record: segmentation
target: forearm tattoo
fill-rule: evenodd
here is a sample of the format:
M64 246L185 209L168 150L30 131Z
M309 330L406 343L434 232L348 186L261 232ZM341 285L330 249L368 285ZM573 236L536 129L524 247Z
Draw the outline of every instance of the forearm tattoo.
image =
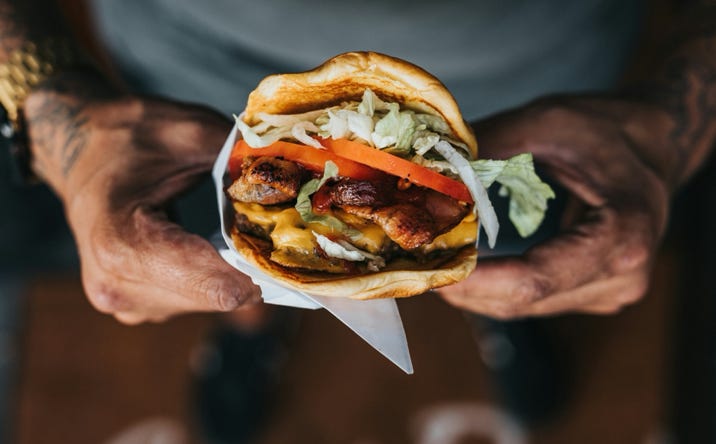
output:
M86 102L96 96L96 91L92 90L92 86L98 84L100 79L91 76L85 76L79 81L73 81L54 76L38 87L42 106L35 106L32 114L25 112L25 117L32 134L30 143L37 157L41 157L45 164L51 163L53 171L57 171L65 178L72 170L87 144L88 136L88 117L82 113ZM0 0L0 63L27 41L41 42L45 38L72 40L70 33L61 19L61 15L54 0Z
M665 52L668 56L662 66L645 86L650 96L665 107L673 122L673 126L668 136L669 142L677 152L683 179L689 176L708 155L716 139L716 6L707 2L702 2L693 6L689 13L685 14L682 21L671 36Z
M33 137L32 142L35 150L41 150L46 157L54 159L59 163L62 176L67 177L76 163L80 155L85 148L87 141L87 129L88 117L82 114L82 108L75 99L64 97L54 92L49 92L44 98L38 111L28 118L28 123L32 128Z

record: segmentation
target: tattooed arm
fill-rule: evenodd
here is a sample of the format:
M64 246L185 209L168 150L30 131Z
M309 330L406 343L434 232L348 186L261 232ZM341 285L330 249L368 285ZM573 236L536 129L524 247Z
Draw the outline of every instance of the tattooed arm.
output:
M24 109L34 169L55 191L64 204L65 213L76 240L81 260L83 282L88 298L97 309L127 323L162 320L174 314L190 311L228 311L257 296L258 291L249 278L237 272L223 261L207 241L184 231L168 220L166 209L168 202L208 172L216 154L230 128L230 123L213 111L199 107L129 95L116 89L98 71L66 71L50 78L28 96ZM0 62L26 42L67 35L51 0L0 0Z
M640 299L647 290L651 266L657 247L665 229L671 196L705 161L713 147L716 134L716 7L703 1L681 17L649 75L627 91L588 97L550 97L475 124L475 130L481 143L481 155L490 158L505 157L526 151L533 152L537 162L572 195L562 220L563 230L553 238L530 249L523 256L481 261L470 279L440 291L447 301L461 308L499 318L510 318L568 312L612 313Z

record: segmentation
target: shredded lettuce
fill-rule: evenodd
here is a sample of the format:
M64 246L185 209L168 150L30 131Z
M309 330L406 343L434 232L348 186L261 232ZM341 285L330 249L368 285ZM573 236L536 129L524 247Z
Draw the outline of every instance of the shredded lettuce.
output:
M431 130L442 134L447 135L451 133L450 127L445 120L438 116L427 114L421 114L415 113L414 118L418 124L426 125L427 128Z
M505 160L477 160L470 163L482 183L487 187L496 182L501 185L499 196L509 197L509 219L522 237L527 237L535 232L543 220L546 212L548 199L556 198L554 192L549 185L543 182L536 174L534 168L532 153L524 153Z
M313 122L320 116L326 113L327 110L319 110L311 111L299 114L282 115L263 113L257 113L258 118L262 121L274 127L291 126L301 122Z
M439 135L428 131L422 130L418 130L414 135L413 147L417 155L422 156L435 146L440 140Z
M324 137L328 137L335 139L345 138L349 136L349 131L347 119L342 118L335 112L331 110L328 110L327 115L328 118L326 122L320 125L319 130L320 130L319 134Z
M357 106L357 112L368 116L373 117L376 110L383 111L388 110L388 104L376 96L371 89L366 89L363 94L361 103Z
M341 117L347 119L348 128L354 135L356 137L370 143L374 124L372 118L356 111L346 110L340 110L336 113Z
M258 135L256 131L243 121L242 116L238 116L234 115L235 120L239 130L241 133L243 138L249 146L256 148L266 146L262 137Z
M311 131L317 134L319 130L314 123L307 121L301 121L293 125L291 132L292 135L295 139L304 144L319 149L324 149L324 147L315 139L308 134L308 131Z
M435 149L451 164L457 169L458 174L469 191L475 203L475 209L478 211L482 227L483 227L488 238L488 243L490 248L494 248L499 230L499 223L492 204L489 199L486 189L476 175L468 160L461 155L453 146L443 140L435 145Z
M283 139L295 140L318 149L324 149L315 137L355 140L402 157L452 178L460 178L471 192L491 246L495 244L499 224L484 190L495 183L500 185L499 195L509 197L509 218L523 238L535 232L544 217L548 200L554 198L554 192L535 173L531 154L522 154L507 160L486 160L468 161L470 150L465 143L454 139L450 127L442 117L404 109L397 103L382 101L371 89L365 89L360 102L354 101L318 110L298 114L284 115L258 113L260 122L251 127L240 116L236 118L238 128L248 145L255 148L264 147ZM361 234L333 216L313 214L310 198L326 181L337 174L337 168L331 161L325 164L323 178L309 181L299 191L296 207L304 221L321 223L352 238Z
M390 103L388 113L377 122L371 136L373 142L376 147L381 149L389 147L392 147L395 152L408 154L411 148L412 138L417 126L414 117L415 113L408 111L400 111L398 103Z
M327 161L324 166L323 176L319 179L313 179L304 184L299 191L295 208L303 220L307 223L319 223L328 227L336 232L342 233L352 239L360 238L361 235L359 231L350 227L339 219L329 215L320 215L313 212L310 196L325 184L330 179L338 176L338 167L333 161Z
M448 177L455 178L459 177L457 168L449 162L445 160L428 159L418 154L411 158L411 162L412 162L429 169L435 171Z
M367 266L370 271L378 271L386 266L385 259L380 256L371 253L358 248L348 242L343 240L333 241L327 237L312 231L314 237L319 245L328 256L355 262L360 262L367 261Z

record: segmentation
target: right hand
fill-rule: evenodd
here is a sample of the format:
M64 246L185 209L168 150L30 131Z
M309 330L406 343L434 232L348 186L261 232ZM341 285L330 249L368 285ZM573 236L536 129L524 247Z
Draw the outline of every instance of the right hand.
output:
M132 324L147 321L161 321L179 313L201 311L228 311L259 299L260 290L250 279L225 262L205 239L187 232L169 220L166 210L170 202L208 172L231 127L228 120L209 109L159 100L117 95L99 77L65 74L31 94L26 103L25 112L35 169L54 189L62 200L80 254L83 286L90 301L100 312L112 314L121 322Z
M496 115L477 124L476 129L481 145L481 155L487 158L507 158L523 152L530 152L548 175L570 193L570 204L564 215L562 229L553 237L527 250L523 255L482 260L468 279L439 291L449 303L466 310L501 319L551 315L569 312L601 314L615 313L641 299L647 291L652 266L667 222L670 200L679 172L675 147L669 146L660 132L669 127L667 117L663 110L650 104L611 97L574 97L545 98L520 108Z

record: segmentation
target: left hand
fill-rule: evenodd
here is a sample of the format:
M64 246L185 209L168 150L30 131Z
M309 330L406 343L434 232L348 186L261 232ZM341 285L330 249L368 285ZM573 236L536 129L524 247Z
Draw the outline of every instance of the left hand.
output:
M557 236L530 249L520 257L479 260L476 269L466 281L438 290L444 299L455 306L474 312L503 319L568 312L613 313L643 297L648 287L650 271L658 245L666 226L670 195L679 163L659 133L670 126L661 110L643 104L607 99L553 99L540 100L523 108L496 116L474 125L482 158L505 158L524 152L532 152L536 162L553 179L571 193L571 201L562 219L563 229Z
M259 300L260 290L251 280L224 261L208 241L170 221L169 212L173 201L208 173L231 125L226 118L207 108L164 100L120 94L98 76L85 73L65 73L29 95L25 111L36 170L55 191L61 200L80 255L83 286L90 302L98 311L112 315L121 322L131 324L149 321L159 322L181 313L205 311L231 311L243 305Z

